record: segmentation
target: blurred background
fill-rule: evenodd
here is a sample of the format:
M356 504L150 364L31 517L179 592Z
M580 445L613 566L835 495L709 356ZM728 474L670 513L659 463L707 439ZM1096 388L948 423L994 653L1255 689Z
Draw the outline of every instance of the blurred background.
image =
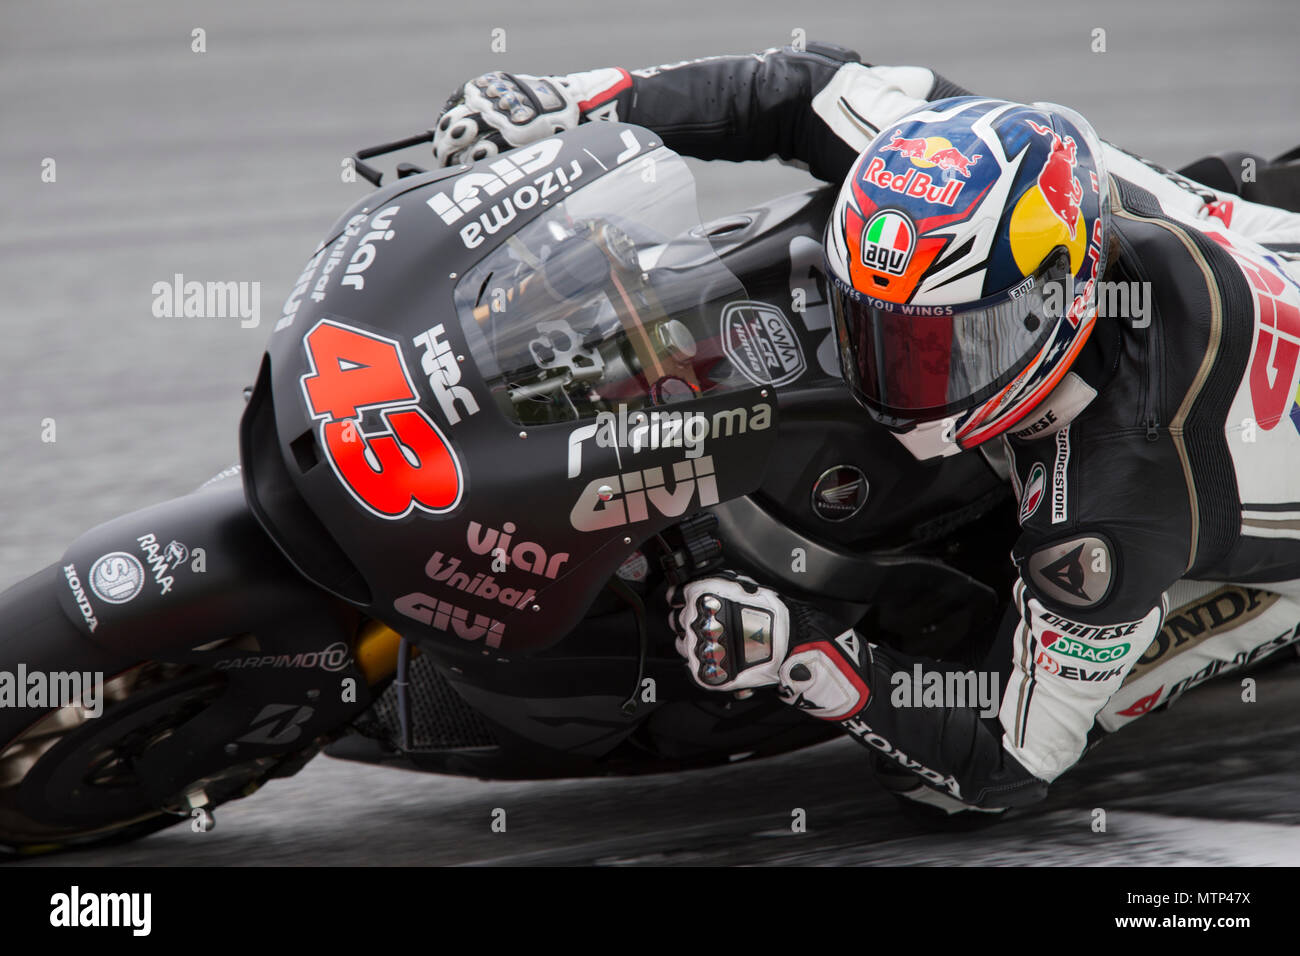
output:
M0 7L0 282L0 589L54 560L79 533L115 515L184 493L235 460L242 387L250 384L281 303L325 230L367 187L341 181L342 163L356 148L426 129L453 88L487 69L550 73L613 65L633 68L713 54L747 52L789 43L795 31L855 48L867 62L927 65L979 94L1058 101L1084 112L1104 137L1172 167L1221 149L1245 149L1272 156L1300 142L1300 88L1293 0L1068 3L1057 0L769 3L752 0L669 0L598 6L576 0L477 0L469 4L374 0L361 3L233 0L5 0ZM264 793L228 815L247 818L241 837L221 829L198 838L215 859L366 862L363 835L353 838L353 856L329 857L338 818L295 840L282 825L308 799L364 829L362 794L384 791L402 820L445 818L426 780L394 773L390 790L374 770L320 761L294 782L280 805ZM152 285L178 273L187 280L261 283L261 325L244 329L237 318L156 318ZM706 218L812 183L807 174L773 164L696 164ZM856 821L859 790L871 787L864 758L850 743L829 746L830 758L788 758L827 775L818 793ZM790 807L791 766L724 770L742 802L767 787L779 807ZM165 861L190 835L167 835L105 859ZM524 789L460 783L449 800L478 805ZM1300 859L1293 825L1254 840L1262 847ZM539 787L562 817L572 789L605 785L578 783ZM614 800L647 799L659 789L618 785L604 793ZM543 860L570 842L560 827L535 845ZM1156 843L1179 860L1197 841L1173 834ZM206 53L192 52L193 30L205 30ZM504 30L505 52L492 52L492 30ZM54 159L55 182L41 180L45 159ZM744 858L724 839L720 859ZM430 848L417 842L411 859L428 860ZM1097 28L1104 30L1105 53L1093 52ZM50 418L57 441L41 441ZM883 827L893 815L878 802Z
M326 228L367 186L341 180L341 160L359 147L418 131L432 123L447 95L461 82L491 68L547 74L610 65L639 67L717 53L753 51L790 42L793 30L853 47L869 62L928 65L980 94L1054 100L1081 110L1106 138L1172 166L1225 147L1271 155L1300 142L1300 77L1294 47L1294 0L1238 3L1017 0L990 5L944 0L915 4L861 0L807 4L674 0L595 7L577 0L442 3L390 0L343 2L7 0L0 7L0 225L0 374L7 406L0 418L4 527L0 539L0 588L55 558L78 532L121 512L182 493L235 459L241 386L251 383L269 327L243 328L237 318L154 318L152 285L181 272L189 281L259 281L263 316L273 316ZM699 164L706 218L812 182L806 174L773 163ZM41 421L54 418L57 441L41 442ZM206 30L206 53L191 52L195 28ZM1105 29L1106 53L1092 53L1095 28ZM490 50L495 28L504 30L506 53ZM40 179L45 158L55 160L55 183Z

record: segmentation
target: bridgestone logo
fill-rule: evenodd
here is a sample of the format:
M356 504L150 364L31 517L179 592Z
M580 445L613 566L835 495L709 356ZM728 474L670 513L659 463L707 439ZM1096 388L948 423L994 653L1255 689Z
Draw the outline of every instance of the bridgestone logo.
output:
M1068 482L1068 466L1070 455L1069 425L1056 433L1056 455L1054 465L1052 483L1051 521L1054 525L1067 521Z

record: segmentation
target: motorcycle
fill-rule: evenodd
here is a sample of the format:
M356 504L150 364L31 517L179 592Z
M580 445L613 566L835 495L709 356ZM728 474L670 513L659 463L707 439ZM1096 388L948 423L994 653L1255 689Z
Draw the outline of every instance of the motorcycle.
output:
M428 172L404 162L390 184L366 160L429 141L431 133L358 151L354 167L378 188L339 218L304 267L275 325L240 422L240 462L185 496L117 518L84 533L58 561L0 595L0 675L17 676L0 689L0 854L29 855L133 839L190 818L210 828L215 807L296 772L321 751L335 758L492 780L667 772L760 758L820 743L838 732L763 693L716 695L688 679L666 624L666 588L718 567L735 569L818 606L875 640L923 655L977 661L1009 591L1014 504L1007 482L978 454L920 464L856 407L841 381L819 243L834 191L813 188L702 224L688 167L648 129L596 122L470 165ZM745 655L771 653L761 631L744 640Z

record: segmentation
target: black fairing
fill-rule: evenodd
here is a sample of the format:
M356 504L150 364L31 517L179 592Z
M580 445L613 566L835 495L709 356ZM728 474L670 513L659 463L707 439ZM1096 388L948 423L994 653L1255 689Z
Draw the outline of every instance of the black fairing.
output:
M631 462L614 447L582 446L580 475L569 477L578 422L523 427L501 414L480 372L452 299L458 278L552 202L565 198L552 171L565 170L566 189L579 190L660 145L654 135L638 127L598 122L543 142L561 146L527 169L516 150L509 159L529 176L491 195L488 185L503 159L493 158L473 167L409 177L372 195L344 216L303 272L269 343L261 374L240 428L249 504L267 531L304 576L401 632L454 656L497 661L552 645L574 628L610 575L643 540L701 505L737 497L756 489L777 445L775 397L755 385L673 404L675 409L713 417L739 409L769 424L710 439L705 458L687 459L680 448L643 448ZM444 507L381 516L346 485L327 447L326 429L345 416L320 414L303 381L320 373L307 355L308 334L343 328L396 349L421 415L458 463ZM644 518L577 532L570 515L602 485L633 481L661 479L659 503ZM440 405L427 357L415 340L436 326L458 362L459 382L478 407ZM365 442L383 434L389 411L357 403ZM501 205L512 190L536 181L529 208ZM710 259L707 240L698 237L681 244L687 257L692 243ZM508 227L490 231L506 213L513 217ZM510 566L492 554L504 546Z

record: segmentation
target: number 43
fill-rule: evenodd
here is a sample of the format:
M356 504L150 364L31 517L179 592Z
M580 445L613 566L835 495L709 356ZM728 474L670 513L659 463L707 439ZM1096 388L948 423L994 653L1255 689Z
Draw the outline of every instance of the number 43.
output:
M303 339L311 370L300 379L306 403L312 417L320 421L320 442L337 476L357 501L377 516L391 520L404 517L416 508L433 513L444 513L458 506L463 488L461 465L451 445L421 407L397 341L323 319ZM366 409L378 409L383 428L365 433L361 431L361 414Z

